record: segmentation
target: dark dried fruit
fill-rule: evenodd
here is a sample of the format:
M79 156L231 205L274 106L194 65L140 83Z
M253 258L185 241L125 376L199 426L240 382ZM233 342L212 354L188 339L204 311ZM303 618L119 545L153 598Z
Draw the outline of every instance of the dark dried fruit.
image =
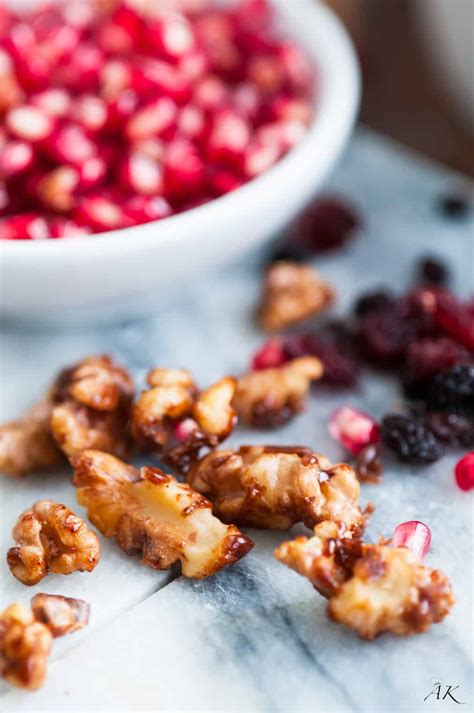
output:
M337 388L349 388L355 386L358 379L359 365L354 355L353 334L338 323L331 323L312 333L294 334L285 339L285 350L289 359L307 355L318 357L323 364L324 370L322 379L316 383Z
M424 379L429 378L440 372L458 363L466 357L466 350L453 340L447 337L440 337L432 339L428 338L413 342L408 346L407 353L407 373L411 379Z
M328 197L317 200L309 206L297 221L293 229L294 238L314 253L327 252L341 247L353 236L354 232L360 225L360 219L353 207L335 197Z
M359 481L370 483L379 483L381 480L381 476L383 471L381 459L380 449L377 444L370 444L361 451L357 457L356 464L356 471Z
M364 317L369 314L375 313L386 312L394 309L397 300L388 292L382 289L380 289L362 294L355 303L354 310L355 315L360 318Z
M439 206L442 212L446 217L453 218L460 218L465 216L469 210L469 202L465 196L453 194L451 195L447 195L440 197Z
M417 268L417 281L433 285L443 285L448 281L449 275L449 271L445 265L438 259L434 257L428 256L420 261Z
M403 363L408 346L416 335L416 329L409 320L403 318L401 314L397 312L370 313L362 319L358 331L358 342L362 353L369 362L383 368L391 368L399 366Z
M436 375L431 385L429 395L429 405L432 410L439 410L457 414L474 414L474 364L458 364Z
M420 418L391 414L384 417L382 421L382 442L396 454L401 461L413 464L422 465L437 461L443 454L443 449L432 432Z
M474 448L474 420L469 418L451 413L435 412L428 412L425 417L425 421L430 430L432 431L438 440L451 446L459 446L469 448Z

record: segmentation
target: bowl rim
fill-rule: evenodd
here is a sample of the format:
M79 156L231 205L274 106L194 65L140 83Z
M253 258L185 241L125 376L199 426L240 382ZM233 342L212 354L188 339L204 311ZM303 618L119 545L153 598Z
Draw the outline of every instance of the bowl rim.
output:
M118 255L124 257L129 253L134 253L155 243L161 248L172 242L177 250L186 243L190 231L196 220L212 225L223 212L236 214L244 210L249 198L256 201L274 190L276 182L285 183L292 170L297 169L302 158L324 146L329 130L335 144L342 143L349 133L354 122L359 103L361 88L359 65L349 35L334 11L317 0L299 0L291 9L293 22L289 34L303 45L315 61L318 85L314 101L316 110L313 120L302 140L268 170L231 192L201 205L163 219L106 232L55 240L0 240L0 258L3 263L26 266L45 261L68 264L93 260L105 252L104 245L108 245L107 254L111 260ZM318 26L318 38L313 47L295 30L298 23L308 30L308 26ZM284 0L271 0L279 12L289 12ZM156 235L163 225L162 235Z

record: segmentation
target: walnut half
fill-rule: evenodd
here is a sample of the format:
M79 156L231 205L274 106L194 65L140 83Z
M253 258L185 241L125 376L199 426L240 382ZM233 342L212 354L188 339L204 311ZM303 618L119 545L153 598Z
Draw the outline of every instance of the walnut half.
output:
M288 261L279 261L270 266L266 271L262 294L257 314L262 327L267 331L278 331L320 312L332 302L334 296L333 291L310 266Z
M260 370L248 373L239 378L237 390L233 403L239 418L246 423L257 428L274 428L283 425L304 409L304 403L312 381L320 379L323 372L322 363L316 357L306 356L294 359L280 367Z
M107 454L96 451L86 451L75 459L73 482L76 486L78 502L87 508L89 518L106 537L114 537L128 555L142 553L143 563L155 569L168 569L179 559L184 576L202 578L212 575L222 568L239 560L252 548L253 542L246 537L233 525L225 525L212 514L211 503L198 493L157 468L142 468L140 471Z
M363 526L364 518L358 505L360 487L353 469L344 464L331 465L324 461L324 469L321 464L322 457L316 455L309 449L294 447L244 446L236 450L214 451L190 469L187 478L191 486L212 500L214 513L225 522L234 522L239 525L283 530L301 522L310 528L322 520L343 520L350 526Z
M147 379L151 388L142 392L133 409L132 422L132 431L135 438L144 450L153 452L160 459L180 472L185 472L190 464L215 447L231 433L236 423L236 416L231 404L236 388L236 380L230 376L222 379L200 393L188 370L156 368L149 373Z
M99 561L100 549L98 538L77 515L63 505L47 500L43 500L36 503L19 517L12 534L18 545L9 549L7 555L7 563L13 575L24 584L29 585L37 584L50 572L62 574L69 574L75 571L92 571Z
M341 523L323 522L316 527L312 538L299 537L278 547L274 553L279 560L309 579L317 590L329 599L328 614L330 618L353 629L364 639L373 639L386 631L402 636L424 632L434 623L440 622L449 612L454 603L454 598L449 580L442 572L421 565L417 557L410 549L403 547L392 547L382 544L364 543Z
M82 629L88 623L89 606L85 601L52 595L38 594L31 601L31 608L18 603L12 604L0 614L0 675L12 685L29 690L35 690L41 686L46 676L48 657L51 649L52 639Z

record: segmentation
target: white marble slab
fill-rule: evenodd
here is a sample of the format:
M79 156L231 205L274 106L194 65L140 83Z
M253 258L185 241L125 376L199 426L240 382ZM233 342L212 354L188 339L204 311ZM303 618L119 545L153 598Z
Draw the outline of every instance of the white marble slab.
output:
M94 573L47 580L30 590L15 582L1 562L2 605L14 598L25 600L37 589L86 598L93 603L92 627L78 636L58 642L47 685L33 695L2 688L0 706L5 710L102 710L377 711L468 710L472 707L472 496L455 488L451 469L459 454L452 453L431 468L415 469L388 463L382 486L364 486L363 501L372 500L377 505L368 536L389 535L397 523L409 519L422 519L432 528L433 541L428 563L443 569L451 577L458 601L450 617L426 635L401 640L389 636L368 644L326 619L323 602L307 582L272 559L273 548L286 535L255 533L256 548L243 562L210 580L196 583L179 578L153 594L168 580L124 556L111 542L105 544L102 560ZM191 296L183 294L178 302L157 306L157 318L79 334L26 334L3 330L1 354L3 417L13 416L36 395L58 367L87 353L108 350L131 366L139 379L150 365L189 366L204 384L226 372L241 372L261 337L249 318L259 285L254 259L231 270L205 278L197 275ZM384 283L401 290L408 285L415 258L429 251L444 257L455 271L455 288L464 295L472 288L473 220L443 220L435 206L438 195L457 185L457 177L421 162L365 132L359 132L329 185L358 203L367 225L361 236L346 252L318 261L318 268L339 288L341 312L360 289ZM333 395L316 392L306 413L272 435L238 430L232 442L304 443L337 458L342 456L327 434L327 419L334 406L347 402L381 416L401 401L392 380L372 375L366 377L358 392ZM49 475L44 480L2 481L1 522L2 552L9 543L8 532L18 512L40 497L55 497L74 507L74 494L66 474ZM454 695L467 704L461 708L451 700L422 702L438 679L444 685L460 686Z

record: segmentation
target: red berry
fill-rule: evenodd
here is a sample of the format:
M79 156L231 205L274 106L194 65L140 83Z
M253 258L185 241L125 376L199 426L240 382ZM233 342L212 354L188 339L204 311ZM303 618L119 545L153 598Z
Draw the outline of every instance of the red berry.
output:
M329 431L332 437L334 438L350 452L357 456L366 446L378 443L380 439L380 429L376 422L367 414L363 412L348 406L344 406L337 409L332 415L329 422Z
M474 451L472 451L459 460L455 468L455 476L456 482L459 488L464 491L468 491L474 488Z
M263 345L256 353L253 357L251 365L252 370L258 370L279 367L288 361L283 342L277 338L273 338L264 343Z
M319 199L309 206L295 225L294 234L295 239L303 242L315 252L325 252L342 247L353 235L355 231L360 225L360 220L354 209L344 202L337 198L328 197Z
M408 521L398 525L395 529L391 544L395 547L406 547L413 551L416 556L421 560L425 557L429 550L431 542L431 532L429 527L421 521Z

